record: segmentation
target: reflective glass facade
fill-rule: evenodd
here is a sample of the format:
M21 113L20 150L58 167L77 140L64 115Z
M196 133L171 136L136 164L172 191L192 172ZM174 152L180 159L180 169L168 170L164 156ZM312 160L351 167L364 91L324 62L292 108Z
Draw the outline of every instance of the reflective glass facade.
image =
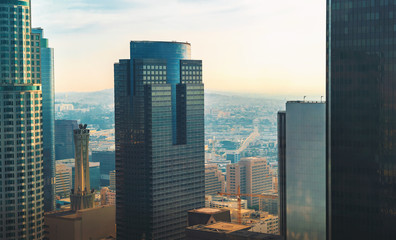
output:
M40 28L32 29L33 34L34 33L40 34L41 38L40 39L41 57L40 61L41 65L41 76L42 90L43 98L42 96L43 106L43 139L44 183L44 210L47 212L55 210L55 179L56 175L55 158L55 112L54 105L55 101L54 88L54 49L48 47L48 39L43 38L43 29Z
M286 113L282 112L278 114L280 126L279 130L280 142L280 156L279 171L280 177L279 181L280 185L279 190L281 202L280 220L281 226L281 233L288 240L326 240L326 141L326 110L325 103L297 102L288 102L286 105Z
M396 232L396 100L396 2L392 0L357 0L353 1L335 0L327 0L327 96L329 105L327 110L328 126L328 174L329 180L328 194L329 198L328 219L328 229L329 239L395 239Z
M42 117L41 64L40 34L31 32L30 10L29 1L0 0L0 117L1 121L0 132L0 218L0 239L12 240L17 239L43 239L43 205L44 201L43 192L43 146Z
M187 210L204 207L204 194L205 190L204 181L204 88L202 82L202 60L190 60L190 44L173 42L144 42L131 42L131 60L122 60L115 64L115 91L116 153L117 227L117 239L184 239L187 222Z

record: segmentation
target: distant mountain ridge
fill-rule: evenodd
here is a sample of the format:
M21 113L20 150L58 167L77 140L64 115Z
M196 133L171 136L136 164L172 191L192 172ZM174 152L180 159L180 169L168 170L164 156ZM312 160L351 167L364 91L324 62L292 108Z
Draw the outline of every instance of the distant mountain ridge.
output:
M94 105L110 105L114 103L114 89L106 89L104 90L92 92L59 92L55 93L55 99L56 103L75 103L77 102L81 104Z
M107 89L99 91L91 92L59 92L55 94L56 103L77 103L91 105L112 105L114 102L114 89ZM210 91L205 91L205 100L206 104L211 104L222 103L227 102L231 104L242 103L249 103L251 104L267 102L267 101L271 102L275 101L276 102L285 101L283 100L270 98L263 95L240 93L233 93L212 91L208 90Z

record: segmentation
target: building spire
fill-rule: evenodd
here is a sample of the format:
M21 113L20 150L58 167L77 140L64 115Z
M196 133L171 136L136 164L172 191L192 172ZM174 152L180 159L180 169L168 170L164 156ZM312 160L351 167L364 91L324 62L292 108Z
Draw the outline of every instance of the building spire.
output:
M90 134L86 124L84 125L80 124L78 129L74 130L75 156L75 180L74 189L72 190L71 199L72 210L76 211L82 209L93 208L94 204L94 196L93 191L90 190L89 167L89 138Z

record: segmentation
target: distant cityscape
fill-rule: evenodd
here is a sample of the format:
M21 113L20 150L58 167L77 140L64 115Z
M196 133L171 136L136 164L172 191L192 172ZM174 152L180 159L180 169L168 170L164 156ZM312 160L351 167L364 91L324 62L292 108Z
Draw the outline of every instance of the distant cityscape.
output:
M225 165L231 161L227 159L227 154L239 153L241 157L250 157L255 156L266 157L270 164L276 167L277 163L277 111L284 108L284 100L274 99L273 100L262 97L236 96L231 93L223 93L207 92L205 95L205 133L206 159L207 163L216 162L222 166L225 173ZM76 120L79 122L90 122L89 127L91 129L91 150L95 151L114 150L114 90L110 89L99 92L75 93L56 93L55 111L57 120ZM251 137L247 143L243 144L250 135ZM256 129L258 134L255 134Z

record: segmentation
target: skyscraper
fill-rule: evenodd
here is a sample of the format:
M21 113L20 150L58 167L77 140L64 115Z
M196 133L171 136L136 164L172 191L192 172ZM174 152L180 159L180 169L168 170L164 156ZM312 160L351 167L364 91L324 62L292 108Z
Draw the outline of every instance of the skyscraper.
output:
M78 124L76 120L56 120L55 123L55 149L56 153L55 155L57 160L69 159L74 158L74 145L73 130L78 128Z
M329 239L395 239L396 233L396 165L396 112L395 103L396 81L396 47L395 36L396 30L395 1L355 1L327 0L327 93L328 107L327 111L328 127L327 159L328 173L328 194L329 198L328 215L328 231Z
M42 102L40 59L40 34L31 33L31 26L30 1L26 0L2 0L0 4L0 40L0 84L1 136L1 162L0 173L2 184L0 190L0 239L43 239L43 188L44 184L43 175Z
M193 209L204 207L205 178L204 170L204 87L202 83L202 60L191 60L191 47L189 43L169 42L131 41L130 60L121 60L115 64L115 120L117 188L117 239L184 239L187 220L187 211Z
M101 187L110 186L110 172L115 170L115 152L113 151L93 151L92 154L92 162L99 162L100 164L100 185Z
M242 194L261 194L265 193L267 194L272 193L272 177L269 173L269 166L265 158L260 158L253 157L249 158L245 158L241 159L238 163L232 164L227 164L227 192L232 194L238 193L238 189L239 187ZM255 197L245 197L248 201L248 206L259 206L260 199Z
M297 101L295 102L287 102L286 107L286 112L282 112L278 113L279 180L280 216L281 235L288 240L298 240L305 239L326 240L326 141L326 133L325 102L313 102Z
M41 55L40 62L41 68L42 98L43 126L43 158L44 166L43 164L44 184L44 208L45 212L53 211L55 208L55 180L56 176L55 155L55 114L54 103L55 99L54 92L54 49L49 47L48 41L49 40L43 37L43 29L39 28L34 28L32 32L40 35L40 47Z

